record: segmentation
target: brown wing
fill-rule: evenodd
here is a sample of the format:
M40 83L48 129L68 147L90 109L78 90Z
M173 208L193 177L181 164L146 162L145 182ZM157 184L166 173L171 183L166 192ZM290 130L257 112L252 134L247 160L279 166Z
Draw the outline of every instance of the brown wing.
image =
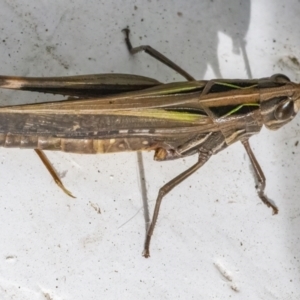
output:
M125 74L94 74L92 75L69 76L61 77L26 77L4 76L0 76L0 88L31 91L38 92L83 97L94 97L104 95L117 94L132 91L141 90L162 84L160 82L154 79L142 76Z
M212 117L208 115L202 104L202 93L207 81L198 81L196 82L184 82L161 85L143 90L96 98L16 106L5 107L0 109L0 135L2 132L2 144L20 146L39 143L39 147L43 144L60 150L64 141L80 140L86 143L93 143L102 140L107 142L118 139L123 146L117 149L124 147L125 140L134 139L135 147L127 147L134 150L143 149L143 147L152 148L160 144L168 145L173 148L195 139L199 139L209 133L221 130L216 126ZM217 90L211 92L220 95L223 89L232 89L237 90L233 84L219 84ZM25 140L28 137L35 137L33 142ZM51 140L50 144L45 139ZM10 136L10 143L7 142ZM51 139L60 139L54 141Z

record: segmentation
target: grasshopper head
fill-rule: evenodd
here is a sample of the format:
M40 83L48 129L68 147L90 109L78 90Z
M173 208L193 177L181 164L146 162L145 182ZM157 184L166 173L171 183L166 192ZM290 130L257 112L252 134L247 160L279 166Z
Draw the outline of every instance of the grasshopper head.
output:
M270 97L264 99L261 103L261 112L263 119L264 124L268 129L275 130L280 128L284 125L291 121L296 115L300 107L300 84L296 84L290 81L285 75L278 74L271 77L271 79L274 84L278 84L278 91L274 89L275 93L271 93Z

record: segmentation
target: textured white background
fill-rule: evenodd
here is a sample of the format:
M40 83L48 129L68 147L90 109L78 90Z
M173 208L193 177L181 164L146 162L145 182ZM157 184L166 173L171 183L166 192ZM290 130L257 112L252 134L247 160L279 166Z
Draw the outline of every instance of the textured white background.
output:
M276 132L262 130L261 134L252 138L251 142L267 178L267 193L281 209L279 215L273 216L257 197L248 159L241 145L234 145L209 161L204 167L169 194L164 200L152 243L151 259L146 260L141 256L145 231L140 181L136 153L92 156L61 153L47 153L66 185L76 196L75 200L68 197L56 186L34 151L14 149L0 149L0 299L43 299L52 300L75 299L300 299L299 275L300 197L300 148L294 144L300 139L299 120L298 116L293 122ZM50 76L113 72L138 74L156 78L164 82L183 80L180 76L144 53L131 58L126 49L121 29L130 25L133 45L149 44L179 64L197 78L247 78L246 64L239 47L244 41L253 77L263 77L282 72L299 82L299 66L291 63L289 57L300 58L300 2L295 0L283 1L268 0L262 1L189 1L183 0L163 1L20 1L0 0L0 73L5 75ZM178 161L159 163L152 161L153 153L145 153L144 158L149 204L151 213L159 187L194 163L197 157ZM42 100L43 96L21 92L0 92L1 104L5 105L22 101L33 102ZM101 208L101 215L96 212L95 207Z

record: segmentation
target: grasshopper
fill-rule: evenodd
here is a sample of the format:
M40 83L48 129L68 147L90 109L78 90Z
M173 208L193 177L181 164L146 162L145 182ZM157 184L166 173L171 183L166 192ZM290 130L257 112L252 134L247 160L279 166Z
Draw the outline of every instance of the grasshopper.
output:
M154 79L142 76L122 74L107 74L44 78L0 76L0 88L14 89L72 96L73 99L44 103L7 106L0 108L0 146L26 148L34 149L41 159L55 181L69 196L74 197L64 186L43 151L46 150L88 154L107 153L129 151L154 151L154 161L164 161L178 159L197 154L198 158L196 163L160 188L158 194L151 223L148 227L143 254L146 258L150 256L150 243L158 216L162 199L175 187L199 169L214 155L236 142L242 143L250 159L257 182L257 191L260 199L277 214L279 209L264 193L266 182L264 174L249 144L249 137L259 133L263 125L272 130L278 129L292 120L297 113L300 106L300 84L292 83L286 75L277 74L267 78L249 80L231 79L197 80L159 52L149 46L141 46L133 48L129 39L129 29L124 29L126 44L131 54L144 51L182 75L188 81L164 84Z

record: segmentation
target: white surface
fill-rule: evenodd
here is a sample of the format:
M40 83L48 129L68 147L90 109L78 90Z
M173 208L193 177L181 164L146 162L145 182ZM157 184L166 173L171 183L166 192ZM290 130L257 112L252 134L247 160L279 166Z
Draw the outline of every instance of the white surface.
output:
M57 187L33 151L13 149L0 149L1 184L0 197L0 299L9 299L254 299L300 299L299 277L300 175L300 148L295 146L300 134L299 117L277 132L264 131L250 140L267 178L267 193L280 209L279 215L272 216L271 211L261 203L254 188L254 181L245 152L240 144L234 145L209 161L202 169L171 192L164 200L151 246L151 259L141 257L144 239L145 223L143 213L136 153L97 156L48 153L50 159L63 176L63 183L77 196L75 200L68 197ZM217 77L216 62L220 62L220 74L225 78L248 78L243 57L232 47L244 39L253 77L263 77L282 72L299 82L299 69L290 64L288 56L300 58L300 5L299 1L209 1L115 1L11 1L0 0L1 40L0 45L1 75L52 76L111 72L140 74L164 81L182 80L181 77L143 53L131 58L125 47L121 29L130 25L133 45L150 44L199 79ZM144 158L149 202L151 213L159 187L196 161L196 157L171 162L157 163L152 160L153 153L145 153ZM1 104L21 101L38 101L42 98L29 93L1 93ZM101 208L101 214L96 213L95 206Z

